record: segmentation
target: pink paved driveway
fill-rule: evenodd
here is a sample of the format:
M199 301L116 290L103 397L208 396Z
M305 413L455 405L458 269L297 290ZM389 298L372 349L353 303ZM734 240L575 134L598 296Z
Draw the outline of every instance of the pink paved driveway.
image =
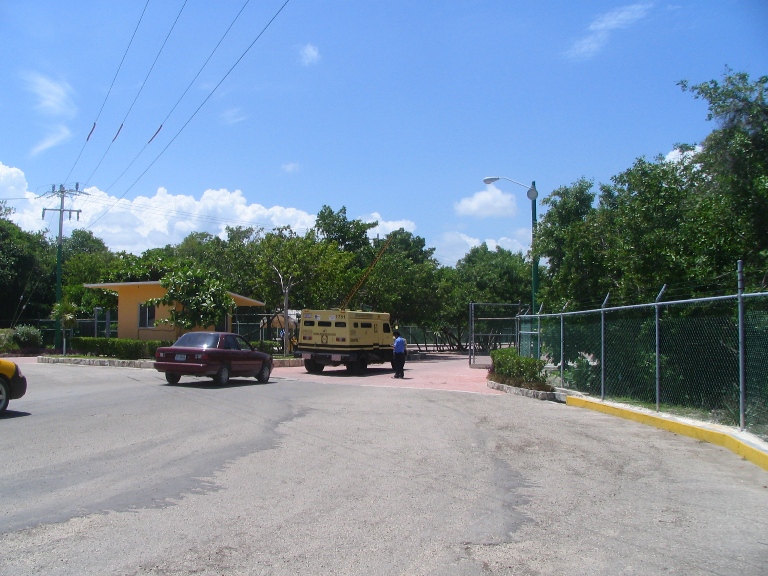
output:
M470 368L466 357L447 355L434 359L407 362L405 366L405 379L392 379L393 372L388 364L372 364L364 375L350 375L343 366L326 368L321 374L309 374L304 367L275 367L273 377L302 381L364 386L403 388L428 389L487 394L501 394L501 392L488 388L486 378L487 370Z

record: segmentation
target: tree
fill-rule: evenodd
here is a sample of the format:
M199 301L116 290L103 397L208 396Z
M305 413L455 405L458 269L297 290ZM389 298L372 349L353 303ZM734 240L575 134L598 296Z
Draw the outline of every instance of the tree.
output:
M55 249L43 232L27 233L7 218L13 213L11 209L2 204L0 220L0 322L12 326L22 318L36 318L47 317L55 298Z
M161 284L167 291L164 297L153 299L147 303L151 305L164 305L170 307L169 322L174 325L186 329L201 327L215 326L222 321L235 304L233 299L228 293L222 280L206 269L192 265L188 267L174 269L162 278Z
M334 212L329 206L324 205L318 213L316 217L315 229L320 239L335 244L340 251L355 253L358 267L365 267L372 256L372 251L367 231L377 226L378 222L365 223L360 220L349 220L346 215L346 207L342 206L338 212Z
M686 80L679 83L683 90L707 101L709 109L707 119L716 121L720 127L707 136L697 159L708 180L702 210L708 210L709 217L717 217L718 223L727 219L735 223L736 234L730 243L716 242L731 261L742 258L747 268L763 270L764 275L768 266L768 102L766 98L768 75L751 82L747 73L735 73L727 68L721 82L715 80L691 86ZM721 260L714 255L710 255L710 259Z

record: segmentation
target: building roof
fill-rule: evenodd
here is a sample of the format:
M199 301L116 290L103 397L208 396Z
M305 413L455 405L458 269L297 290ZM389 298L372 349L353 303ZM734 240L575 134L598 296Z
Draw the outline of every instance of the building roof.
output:
M116 282L104 283L84 284L84 287L88 288L112 290L117 291L119 287L140 286L161 286L161 281L140 281L138 282ZM232 297L237 306L265 306L264 302L253 299L228 291L227 294Z

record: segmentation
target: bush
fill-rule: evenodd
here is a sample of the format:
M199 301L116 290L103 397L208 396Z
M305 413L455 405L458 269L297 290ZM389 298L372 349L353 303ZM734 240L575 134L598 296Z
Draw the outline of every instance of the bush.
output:
M515 386L539 390L551 391L552 387L546 384L543 370L545 365L545 361L532 358L521 357L515 348L504 348L491 351L492 365L488 378L494 381Z
M250 343L258 350L272 355L278 354L282 352L282 342L278 342L271 340L261 340Z
M16 348L16 344L13 339L14 329L0 329L0 352L7 352L12 350Z
M33 326L21 325L14 330L13 339L18 345L20 349L41 348L43 344L43 339L41 331Z
M72 349L79 353L87 355L112 357L121 359L134 360L144 358L154 358L155 352L158 347L171 345L172 341L148 340L140 340L109 338L75 337L70 340Z

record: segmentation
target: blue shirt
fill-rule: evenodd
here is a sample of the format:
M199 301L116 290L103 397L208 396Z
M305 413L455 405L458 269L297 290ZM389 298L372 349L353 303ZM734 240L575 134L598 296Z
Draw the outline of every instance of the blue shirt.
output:
M394 342L394 352L397 353L405 353L406 349L406 343L405 339L401 337L397 337Z

